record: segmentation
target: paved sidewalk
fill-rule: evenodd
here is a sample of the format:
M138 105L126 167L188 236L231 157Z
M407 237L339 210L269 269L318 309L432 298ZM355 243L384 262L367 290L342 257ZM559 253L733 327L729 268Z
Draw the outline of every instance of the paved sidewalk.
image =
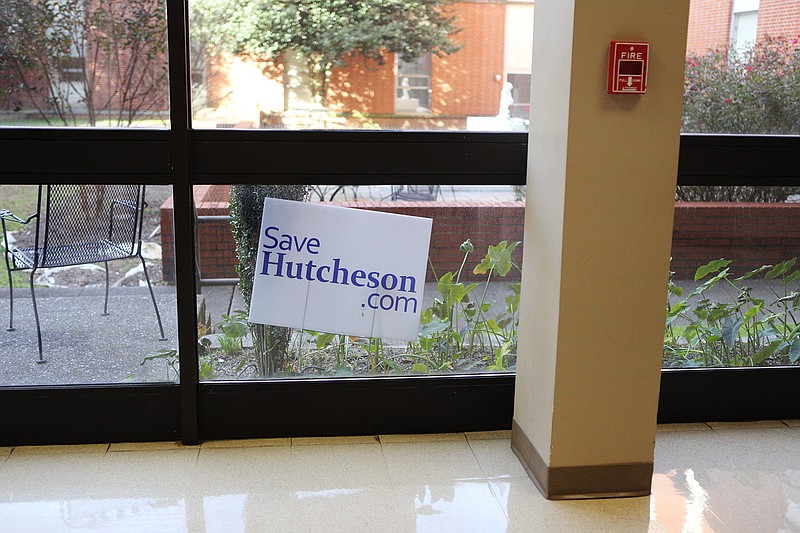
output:
M154 287L166 335L169 340L161 341L154 310L146 287L115 288L110 291L108 316L101 316L104 289L100 287L69 289L40 289L36 290L43 340L43 350L47 364L37 364L38 358L35 321L28 289L15 290L14 307L14 331L8 331L9 302L7 289L1 289L0 308L0 385L89 384L128 381L160 381L166 379L166 367L162 361L153 361L141 366L142 358L164 348L175 348L177 344L176 299L173 287Z
M7 288L0 291L0 386L21 385L98 384L103 383L164 381L174 379L174 372L168 376L166 361L156 360L141 364L144 358L163 349L174 349L177 345L177 317L175 288L171 286L154 286L167 340L160 341L155 314L146 287L111 288L109 302L109 316L101 316L104 290L101 286L81 288L41 288L36 291L43 337L45 364L37 364L38 357L35 324L29 291L25 289L15 289L14 331L7 332L9 305ZM223 313L228 313L232 287L203 287L202 292L207 312L212 323L219 321ZM511 292L501 283L495 283L487 293L487 301L497 301L496 310L504 310L504 299ZM427 308L438 295L435 283L427 283L421 309ZM231 306L231 310L246 310L237 288Z

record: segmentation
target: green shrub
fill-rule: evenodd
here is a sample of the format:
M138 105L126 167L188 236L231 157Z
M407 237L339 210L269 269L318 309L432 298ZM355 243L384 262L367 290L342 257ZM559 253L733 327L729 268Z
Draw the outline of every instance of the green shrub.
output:
M797 38L766 38L749 49L738 53L726 46L700 54L693 53L687 57L684 94L683 133L800 135L800 51ZM676 198L683 201L782 202L790 195L800 193L800 188L776 187L680 186Z
M298 201L304 201L308 194L308 185L258 185L233 185L231 189L230 210L233 237L235 241L238 261L237 270L240 280L239 289L248 309L249 308L256 263L264 201L266 197ZM291 328L258 324L250 324L256 356L256 365L259 376L270 377L285 370L286 366L286 358L291 336Z
M800 274L795 258L773 265L765 265L738 277L731 276L729 266L733 261L721 259L712 261L698 268L694 278L699 283L685 298L683 288L670 281L668 292L672 297L667 306L663 361L663 367L722 367L767 366L798 364L800 356ZM769 296L764 298L754 295L753 286L757 284L765 288ZM713 287L722 289L723 298L711 297Z

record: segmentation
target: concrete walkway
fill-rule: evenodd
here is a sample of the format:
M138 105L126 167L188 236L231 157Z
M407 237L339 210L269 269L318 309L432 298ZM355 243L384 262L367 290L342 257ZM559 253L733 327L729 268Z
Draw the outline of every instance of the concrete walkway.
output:
M15 288L14 309L14 331L7 331L9 304L7 288L0 291L0 386L24 385L94 384L128 382L155 382L175 379L175 373L169 369L164 360L153 360L141 365L143 358L164 349L177 349L177 317L175 287L169 286L154 287L167 339L161 342L154 311L146 287L129 287L111 288L108 316L101 316L104 288L95 286L83 288L41 288L36 290L43 340L45 364L37 364L38 356L35 324L29 290ZM203 287L202 294L211 323L219 321L223 313L228 313L232 287ZM491 285L486 301L496 301L498 310L504 309L504 299L510 292L501 282ZM434 283L426 283L422 309L430 306L434 298L439 296ZM237 288L230 308L235 311L246 309Z
M7 289L0 290L0 386L27 385L92 384L129 382L154 382L176 379L164 360L149 361L142 366L142 359L163 349L175 349L177 345L177 324L175 288L171 286L154 287L168 341L160 341L155 315L146 287L123 287L110 289L109 316L102 316L103 286L82 288L37 288L46 364L38 364L36 332L29 291L25 289L15 289L15 331L7 332L9 305ZM203 287L202 294L211 322L218 322L222 314L228 312L232 287ZM487 301L495 301L497 311L504 309L504 299L511 292L501 283L494 283L487 294ZM772 302L776 298L763 281L748 280L753 296ZM706 295L716 301L731 301L737 295L720 284ZM426 283L422 309L430 306L434 298L439 296L434 283ZM245 310L244 302L236 289L230 309ZM682 281L687 294L697 283ZM679 300L671 297L672 304Z
M45 364L38 364L36 329L29 290L15 289L14 308L14 331L8 331L9 301L6 288L0 298L0 385L88 384L130 381L137 382L166 380L166 365L159 360L140 365L144 357L160 350L176 348L177 342L176 299L173 287L154 287L167 341L161 341L154 310L146 287L115 288L110 291L108 316L101 316L104 289L100 287L67 289L37 289L36 293L42 332Z

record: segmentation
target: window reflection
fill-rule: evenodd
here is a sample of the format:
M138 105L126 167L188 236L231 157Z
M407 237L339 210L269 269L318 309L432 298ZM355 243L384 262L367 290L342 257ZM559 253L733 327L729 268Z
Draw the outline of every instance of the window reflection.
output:
M0 247L3 258L0 277L0 315L5 323L0 335L0 362L5 370L0 377L0 385L31 385L82 384L155 381L173 381L177 379L177 357L176 304L174 287L164 282L165 260L162 255L162 245L172 241L171 225L163 226L159 207L171 194L171 186L109 185L70 184L45 186L0 185L0 210L3 228Z
M160 127L166 126L169 112L165 4L163 0L128 0L124 2L93 2L82 0L60 0L44 2L21 0L5 0L0 6L0 86L0 125L53 126Z

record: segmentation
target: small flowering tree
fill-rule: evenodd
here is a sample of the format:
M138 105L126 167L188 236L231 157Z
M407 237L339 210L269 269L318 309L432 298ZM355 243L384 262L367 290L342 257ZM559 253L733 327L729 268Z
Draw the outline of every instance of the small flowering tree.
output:
M800 50L797 39L767 38L744 53L737 53L724 47L701 55L691 54L687 59L685 82L683 131L697 133L786 134L800 134Z
M766 38L743 53L724 47L701 54L690 54L687 59L684 96L683 133L763 134L800 135L800 47L798 38ZM798 189L785 187L679 187L678 200L702 201L784 201L788 195L797 193Z

